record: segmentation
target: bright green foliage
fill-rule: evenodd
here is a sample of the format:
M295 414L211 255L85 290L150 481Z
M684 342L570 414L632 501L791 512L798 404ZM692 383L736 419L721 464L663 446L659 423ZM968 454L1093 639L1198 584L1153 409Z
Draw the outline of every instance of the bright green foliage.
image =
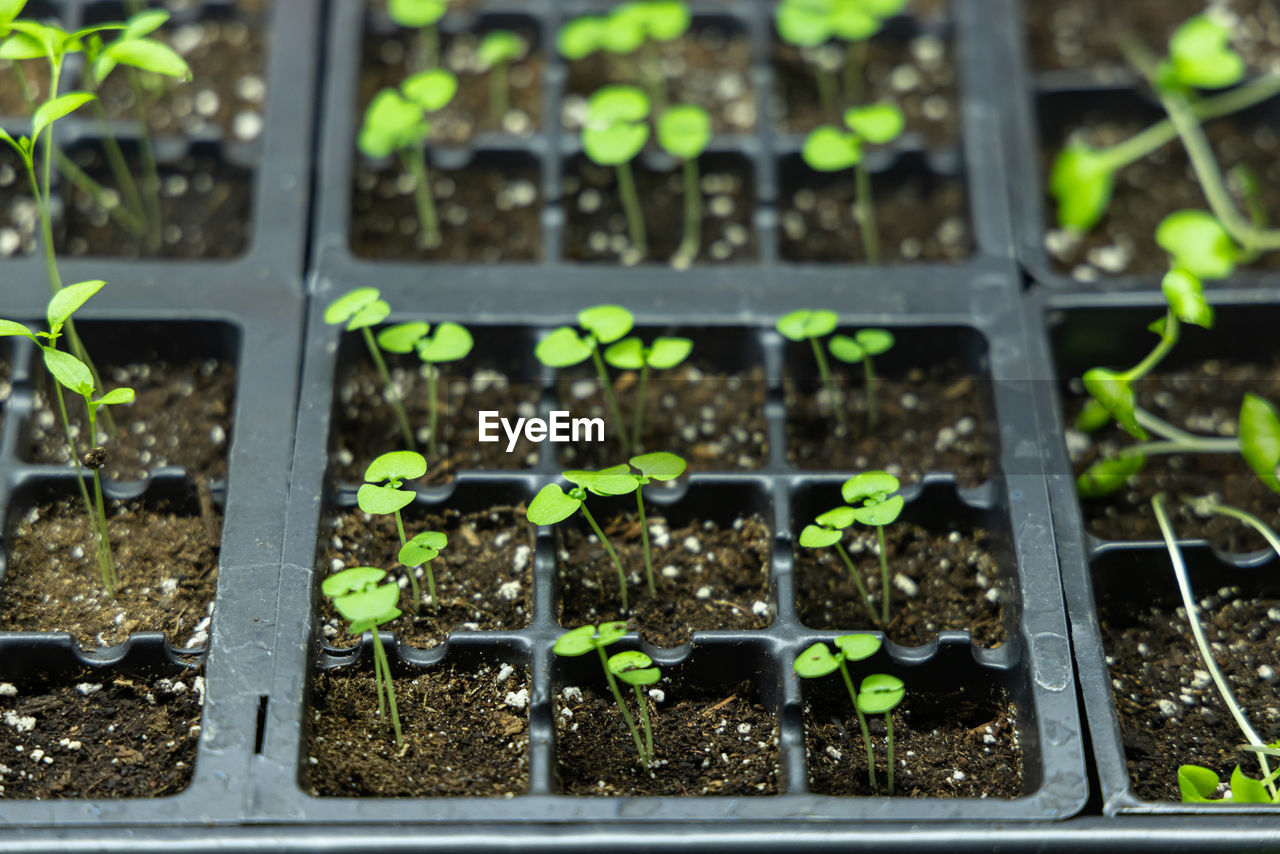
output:
M1101 220L1109 205L1114 189L1115 169L1105 153L1081 143L1072 141L1059 153L1051 169L1049 191L1057 203L1057 222L1061 227L1082 233L1090 230Z
M846 110L844 120L848 128L868 143L880 145L888 144L900 136L905 127L905 116L897 105L890 103L880 103Z
M1135 405L1135 397L1130 380L1126 376L1104 368L1091 368L1083 374L1082 381L1086 390L1116 421L1119 425L1136 438L1144 439L1148 436L1136 420Z
M387 6L390 17L400 26L412 28L420 28L436 24L444 15L447 10L447 0L388 0Z
M604 359L610 365L621 370L640 370L640 380L637 388L635 414L630 441L630 447L640 447L643 437L643 418L650 369L664 370L676 367L688 357L692 349L692 341L686 338L668 337L657 337L651 346L646 347L638 336L632 336L613 344L604 351Z
M874 674L865 678L860 686L858 701L859 709L865 714L881 714L889 712L898 705L905 695L905 689L901 680L896 677L885 674Z
M1172 313L1179 321L1208 329L1212 328L1214 320L1214 310L1204 297L1203 285L1193 272L1183 269L1175 268L1165 275L1162 281L1162 290Z
M776 325L777 330L785 337L793 341L799 342L804 340L824 337L834 331L838 324L838 317L835 312L828 310L796 310L780 318Z
M627 626L625 621L604 622L597 627L593 625L587 625L565 632L553 644L553 653L568 657L576 657L598 649L603 649L622 638L626 634Z
M375 682L378 693L378 714L382 717L385 708L389 708L397 745L403 744L402 734L389 662L378 632L378 627L399 617L401 613L397 606L400 590L395 583L380 584L386 576L386 571L375 567L353 567L327 577L321 584L322 593L332 600L335 609L349 621L349 634L358 636L367 631L371 632L374 650Z
M1173 266L1182 268L1201 279L1215 280L1229 277L1244 253L1234 242L1216 218L1210 212L1199 210L1183 210L1169 215L1160 222L1156 234L1156 243L1171 255Z
M93 66L93 77L99 85L114 68L121 65L152 73L187 81L192 80L192 73L186 61L168 45L163 42L147 36L168 21L169 13L162 10L144 10L128 19L119 37L99 49L91 49L88 53Z
M429 418L428 430L430 454L435 455L437 451L438 416L437 383L438 364L459 360L466 357L471 351L474 343L471 333L463 326L450 322L444 322L437 325L432 334L430 324L422 321L412 321L391 326L381 331L377 337L378 345L386 351L399 354L416 352L420 359L429 366L427 373Z
M885 20L901 12L905 5L905 0L782 0L776 10L775 21L779 34L784 41L799 47L815 47L831 40L860 41L867 39L879 32Z
M856 134L828 125L823 125L812 131L805 140L802 151L802 157L809 167L820 172L835 172L849 169L861 163L862 157L862 141Z
M601 305L584 309L577 314L578 322L586 334L581 335L573 327L566 326L555 329L535 347L535 356L542 364L556 368L573 366L589 359L593 361L609 411L625 450L630 453L632 446L599 346L613 343L627 334L634 327L634 318L630 311L618 305Z
M585 16L565 22L557 36L557 48L561 55L571 61L581 60L600 49L606 19L601 17Z
M378 92L368 106L358 137L358 148L368 157L379 158L423 144L428 136L430 126L420 105L395 89L385 88Z
M1220 782L1219 776L1209 769L1194 765L1183 765L1178 768L1178 781L1183 803L1217 803L1228 802L1227 798L1214 798ZM1234 769L1230 781L1231 796L1229 802L1233 804L1246 803L1273 804L1278 802L1268 791L1263 781L1247 777L1237 764Z
M429 69L411 75L402 82L400 90L407 99L418 106L424 112L435 112L441 110L451 102L458 89L457 77L445 69Z
M860 363L866 358L882 354L892 348L895 342L894 336L885 329L865 329L857 331L853 337L838 335L832 337L829 343L829 349L832 355L841 361L850 364Z
M561 29L557 37L557 47L562 55L573 62L601 50L620 55L631 53L641 48L648 39L659 42L671 41L685 34L691 22L691 15L686 3L675 0L637 0L618 4L608 16L585 16L570 20Z
M1239 416L1239 438L1241 454L1263 483L1276 492L1280 493L1280 419L1274 406L1264 399L1254 394L1245 394Z
M1183 86L1194 88L1221 88L1239 83L1245 75L1245 63L1241 56L1230 47L1231 29L1205 15L1198 15L1181 24L1171 37L1169 45L1170 54L1167 69L1170 77Z
M397 557L403 565L411 567L424 564L434 559L447 546L447 535L441 532L428 531L418 534L403 545Z
M514 32L509 30L495 30L488 33L481 41L477 48L477 60L481 71L486 71L492 69L503 63L508 63L516 60L526 51L526 42Z
M644 121L650 110L650 100L641 89L631 86L607 86L594 93L589 100L587 119L582 131L583 150L591 160L600 165L615 166L629 162L642 150L649 137L649 127Z
M897 478L882 471L868 471L855 476L846 481L842 487L842 496L846 503L854 506L853 515L855 521L871 526L882 527L895 521L903 508L904 500L901 495L889 495L899 490L899 482Z
M439 550L443 545L432 545L443 535L419 536L410 541L406 538L401 511L415 500L414 490L402 488L405 481L415 480L425 475L427 468L426 460L422 455L412 451L387 452L375 459L366 470L364 482L357 491L357 501L361 510L372 515L394 515L401 544L401 562L410 567L426 563L437 555L426 556L426 549ZM407 572L415 612L420 610L421 596L415 573L411 570ZM431 602L434 608L437 602L433 577L429 564L426 568Z
M657 138L660 146L673 157L683 160L696 159L704 152L711 139L712 129L710 114L703 108L689 103L671 106L660 114L657 123Z
M332 325L345 325L347 332L376 325L386 319L391 310L389 304L380 298L380 292L374 288L357 288L334 300L326 309L324 317L325 323Z
M1143 469L1146 463L1146 457L1140 454L1130 454L1109 458L1104 458L1092 464L1077 477L1076 485L1079 496L1087 500L1103 498L1119 490L1129 478Z

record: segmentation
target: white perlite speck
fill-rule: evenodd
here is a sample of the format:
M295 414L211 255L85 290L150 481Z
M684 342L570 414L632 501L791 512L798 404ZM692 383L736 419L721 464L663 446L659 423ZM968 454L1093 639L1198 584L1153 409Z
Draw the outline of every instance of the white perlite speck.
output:
M695 593L695 597L702 600L710 599L712 592L710 586L702 586Z
M76 684L76 689L82 696L89 696L100 691L104 686L100 683L90 683L86 682Z
M524 709L528 704L528 688L523 688L517 692L508 692L504 700L504 704L513 708L520 709Z
M0 682L0 696L17 696L18 692L16 686L10 683L4 682Z
M653 699L657 703L661 703L665 701L665 693L660 689L655 688L649 690L648 693L649 697Z
M765 617L769 616L769 608L768 604L762 601L755 601L752 606L752 611L756 616Z
M500 598L507 601L513 601L520 595L521 585L520 581L516 580L512 580L499 585L497 593Z
M505 682L514 672L514 667L507 663L503 663L496 678L495 682L498 684Z
M524 570L528 564L532 553L531 547L526 544L521 544L514 550L512 563L515 571L519 572Z
M901 573L897 573L893 580L894 586L909 597L915 597L919 591L918 585L911 579Z
M701 545L699 540L695 537L691 535L686 537L683 541L683 547L688 551L695 554L699 553L701 550Z
M34 729L37 720L31 716L21 716L12 711L5 711L3 717L5 723L20 733Z
M1163 717L1170 718L1176 717L1179 713L1179 706L1168 698L1159 700L1157 706Z
M575 686L568 686L563 689L561 693L565 702L575 702L582 703L583 696L580 688Z

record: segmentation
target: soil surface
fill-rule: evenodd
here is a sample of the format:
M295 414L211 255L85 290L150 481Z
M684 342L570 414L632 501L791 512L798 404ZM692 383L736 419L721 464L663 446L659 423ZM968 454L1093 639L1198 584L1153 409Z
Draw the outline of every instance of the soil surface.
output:
M95 535L79 496L14 511L16 519L9 542L9 563L0 587L0 631L69 631L84 648L122 644L132 632L163 631L178 647L195 650L206 644L217 579L221 513L210 504L205 516L159 501L107 502L108 528L120 586L117 599L110 599L103 588L95 556Z
M1014 798L1022 796L1021 749L1015 723L1016 709L1000 689L977 684L968 689L938 692L916 691L908 676L904 701L892 713L894 739L895 797L978 798ZM842 680L834 675L807 683L805 736L811 789L817 794L870 796L871 792L860 728ZM883 714L867 717L881 794L885 793L887 765L886 730ZM862 676L851 673L857 686Z
M1161 490L1170 494L1166 506L1179 539L1206 538L1227 552L1248 552L1266 547L1265 541L1245 524L1219 515L1201 517L1177 498L1216 495L1221 503L1253 513L1274 529L1280 526L1280 508L1275 493L1265 486L1237 453L1150 456L1143 472L1129 479L1124 488L1106 499L1081 502L1089 532L1111 540L1161 540L1161 535L1149 502ZM1212 360L1197 363L1175 373L1156 373L1134 383L1138 404L1173 425L1203 436L1235 436L1242 395L1248 391L1273 401L1280 399L1280 364L1269 367ZM1113 425L1093 437L1068 430L1067 444L1077 475L1096 459L1100 449L1109 457L1137 441ZM1081 393L1066 406L1073 423L1086 397Z
M928 528L901 519L884 528L891 581L890 621L885 634L894 642L911 647L929 643L940 630L970 630L975 643L984 647L999 646L1005 638L1000 592L1001 569L990 547L990 536L985 530L964 524L939 520ZM796 548L797 609L801 620L808 627L819 629L871 629L880 627L871 617L853 579L834 547L820 549ZM874 529L857 526L845 535L844 548L862 577L878 616L882 605L878 541ZM807 523L799 520L796 529Z
M424 670L397 670L394 685L405 745L398 749L389 718L384 721L377 717L377 694L371 659L356 666L316 674L309 709L311 727L303 785L313 796L370 797L513 796L528 791L528 673L506 665L443 665Z
M453 509L425 516L413 506L402 513L407 537L425 531L440 531L448 535L448 545L430 565L441 605L437 611L424 605L420 616L414 618L405 568L398 563L399 541L394 516L368 516L356 508L334 517L329 541L322 546L318 575L356 566L387 567L390 578L398 578L404 592L400 607L405 612L399 619L383 625L382 630L395 632L400 641L419 647L434 647L456 629L487 631L527 629L532 615L532 572L535 529L525 518L525 507L495 507L483 512L463 514ZM338 616L329 599L320 598L322 629L326 642L339 647L351 647L359 642L347 634L345 621ZM423 599L430 595L424 566L417 573Z
M508 440L499 427L499 442L479 442L479 411L496 411L508 418L539 416L540 385L467 362L443 364L443 380L437 382L441 446L436 455L427 454L426 441L429 437L429 392L423 364L414 357L398 361L386 353L393 379L401 391L410 424L417 430L418 450L428 457L429 470L423 482L429 484L447 482L460 470L514 470L535 466L538 456L537 447L522 436L511 453L506 452ZM370 461L389 451L403 449L404 441L392 408L384 402L384 385L376 369L365 359L340 376L336 392L333 467L334 476L343 483L361 484Z
M540 179L539 168L534 160L505 161L501 166L480 156L470 167L442 171L428 163L429 175L441 232L441 244L434 249L420 244L414 180L396 159L377 166L357 160L352 200L351 249L359 257L454 262L533 261L542 258Z
M963 180L924 172L923 167L871 175L881 263L962 262L972 254L973 239L968 220L968 200ZM809 173L799 180L804 184L781 199L780 225L781 257L791 261L841 262L865 262L866 256L854 209L856 193L853 171L846 174Z
M638 518L634 513L607 520L597 518L602 501L596 501L597 521L612 544L628 576L629 614L621 614L616 567L587 525L576 517L558 531L557 594L560 626L570 628L626 618L647 642L668 647L688 642L696 630L760 629L771 624L776 608L770 590L770 531L762 519L740 517L728 528L700 519L672 530L658 507L646 505L657 598L648 592Z
M508 111L495 119L491 102L491 72L481 70L476 54L481 35L468 32L441 36L443 67L455 74L459 84L457 93L444 109L430 113L431 141L451 145L466 144L477 132L498 132L526 136L540 129L541 121L544 61L536 51L526 51L524 57L510 64L508 70ZM364 34L357 120L361 120L374 96L383 88L398 88L411 75L421 69L417 34L402 30L386 35L367 30ZM529 45L532 41L532 30L517 27L514 31Z
M633 453L665 451L681 455L691 471L758 469L764 464L768 452L767 425L764 413L765 385L762 368L756 367L745 373L727 376L704 363L684 364L667 371L653 372L646 388L641 448ZM575 417L604 418L606 442L602 444L570 443L557 447L557 459L566 466L597 468L618 464L627 458L593 370L564 372L558 384L560 405L569 409ZM633 428L639 373L611 371L616 395L628 433Z
M567 221L563 249L566 258L579 261L610 261L631 264L647 261L669 262L683 268L691 262L674 257L683 240L685 225L684 167L664 172L647 169L640 160L632 161L631 167L643 211L648 249L647 257L640 258L631 241L628 222L619 191L615 167L601 167L579 157L570 164L562 184ZM725 263L755 261L759 253L752 222L755 204L753 180L748 162L737 158L713 158L704 156L699 162L702 209L699 252L693 263Z
M590 796L667 795L677 796L778 794L778 724L775 716L756 701L750 682L721 686L694 683L664 674L663 681L646 692L653 737L655 761L647 774L640 764L634 742L606 685L567 686L556 695L556 753L561 793ZM622 684L630 713L639 725L634 689ZM658 701L651 692L656 689L663 700Z
M30 194L29 181L25 168L16 152L5 145L0 152L0 257L6 258L35 253L38 247L37 233L39 228L38 212ZM0 82L8 78L0 72Z
M46 800L60 798L139 798L171 796L185 789L192 780L205 690L203 677L189 670L163 677L86 669L63 677L29 677L0 683L0 799Z
M955 361L932 365L929 369L910 368L903 377L880 377L875 386L879 417L873 433L867 426L865 386L860 365L841 366L833 372L833 381L844 400L852 438L839 435L827 394L819 382L802 392L792 379L784 382L787 408L788 459L799 468L843 471L884 470L908 482L917 481L924 472L952 472L961 486L972 486L987 480L995 469L998 452L990 438L994 431L989 381L966 373ZM844 367L857 373L853 378L845 373Z
M131 387L136 393L134 403L109 407L117 432L108 436L101 409L97 419L98 441L109 451L104 473L108 479L132 481L146 478L152 471L165 466L182 466L190 477L205 483L225 478L233 416L236 374L233 365L214 359L195 359L174 363L160 357L117 365L104 361L99 367L107 388ZM72 465L57 402L42 388L36 396L36 407L24 440L24 461ZM88 419L82 397L68 394L65 399L80 454L88 448ZM38 382L46 386L49 378L41 370Z
M1100 600L1100 621L1131 782L1136 794L1143 799L1181 801L1176 769L1182 764L1198 764L1215 771L1225 783L1238 763L1248 776L1260 777L1259 765L1249 754L1238 749L1243 737L1214 686L1195 645L1183 608L1171 606L1178 599L1168 572L1168 599L1162 604L1143 604L1128 596L1116 601ZM1280 598L1250 598L1237 587L1225 587L1216 591L1198 590L1201 623L1230 688L1261 738L1269 744L1280 737L1280 706L1277 702L1275 681L1280 671ZM1168 562L1162 553L1151 552L1150 559Z

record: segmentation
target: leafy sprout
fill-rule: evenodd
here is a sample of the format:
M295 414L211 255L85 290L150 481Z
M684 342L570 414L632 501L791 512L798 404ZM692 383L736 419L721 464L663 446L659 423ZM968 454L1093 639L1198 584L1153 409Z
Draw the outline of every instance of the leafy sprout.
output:
M417 60L421 68L431 68L439 63L439 44L438 23L447 11L447 0L388 0L387 8L390 16L399 26L418 30L418 42L416 48Z
M519 59L527 49L527 42L511 30L500 29L489 32L479 43L476 56L479 69L489 73L490 93L490 115L494 124L500 127L504 116L508 111L510 102L509 83L509 68L511 63Z
M826 358L819 342L835 330L839 321L835 312L824 309L803 309L789 312L776 322L776 330L789 340L796 342L809 341L811 346L821 379L838 422L839 433L844 436L848 431L847 419L841 399L837 392Z
M563 476L575 485L567 493L557 484L546 484L530 503L525 515L532 524L543 526L555 525L580 511L609 555L618 575L622 613L629 612L627 588L624 569L613 546L586 506L587 493L608 496L628 493L636 488L635 480L625 464L596 472L564 471Z
M1210 212L1198 210L1182 210L1166 216L1157 227L1156 243L1170 255L1172 266L1185 270L1202 280L1223 279L1230 276L1245 254L1234 242L1220 222Z
M386 351L402 354L416 352L427 368L429 420L428 429L429 452L434 456L437 452L438 417L437 382L438 365L464 358L471 352L474 342L470 332L459 324L448 322L437 324L433 333L430 324L419 320L392 326L381 331L377 337L378 344Z
M647 347L638 336L630 336L609 346L604 353L604 360L610 365L621 370L640 370L640 380L637 388L635 414L630 445L634 448L641 448L643 437L643 416L650 369L663 370L674 368L687 359L691 352L693 344L690 339L679 337L658 337Z
M658 42L669 42L685 34L691 24L691 14L687 3L677 0L634 0L617 5L607 16L582 16L566 22L557 35L557 47L562 56L571 61L581 60L599 51L614 55L625 55L644 49L640 65L650 97L660 113L666 104L664 74L656 46Z
M843 98L855 103L862 95L868 40L881 30L886 20L900 13L906 5L906 0L782 0L775 9L775 25L782 40L800 49L815 49L835 39L846 43L844 69ZM825 113L835 114L842 94L834 73L817 61L814 66L820 100Z
M599 347L617 341L630 332L634 325L634 316L626 308L616 305L598 305L578 311L577 321L586 334L581 334L571 326L558 327L539 342L535 349L535 356L544 365L554 368L570 367L591 359L595 367L608 408L625 451L630 454L632 448L619 405Z
M1169 42L1169 58L1162 66L1162 76L1167 81L1190 88L1216 89L1234 85L1242 81L1246 70L1243 58L1230 46L1231 34L1230 28L1202 13L1191 18L1176 29Z
M673 259L674 266L683 267L692 263L699 253L701 240L702 203L698 159L706 149L711 139L712 127L710 115L704 108L690 104L680 104L668 108L659 115L656 126L657 139L662 149L681 162L684 175L685 221L684 237Z
M395 385L372 332L372 328L387 318L391 310L388 303L381 299L379 290L370 286L355 289L337 298L326 309L323 320L326 324L344 326L347 331L359 330L384 386L383 395L395 414L406 447L411 448L415 447L414 435L397 386Z
M889 331L882 329L861 329L852 336L836 335L831 338L828 344L831 354L837 359L848 364L860 363L864 366L865 390L868 418L868 429L874 430L878 421L878 409L875 389L877 378L873 364L873 357L885 353L894 346L895 338Z
M588 158L599 165L615 167L621 199L626 213L632 246L640 259L648 254L646 228L630 162L643 148L649 138L650 130L645 121L650 111L650 100L640 88L630 86L607 86L594 93L588 101L588 112L581 136L583 149Z
M365 474L365 483L360 486L357 495L357 504L363 512L373 515L394 515L401 546L401 553L421 558L413 563L405 563L407 568L423 563L429 583L429 592L432 608L437 606L434 579L428 562L436 556L424 557L417 551L404 552L408 543L400 511L414 501L416 496L413 490L402 488L405 481L412 481L424 476L427 470L426 460L422 455L412 451L395 451L379 455L368 467ZM411 587L415 613L420 612L421 594L413 569L409 568L407 574ZM419 541L419 545L435 548L429 542Z
M374 651L375 682L378 694L378 714L381 718L389 708L397 745L403 745L401 727L388 658L380 638L378 627L399 617L401 613L397 606L400 590L395 583L381 583L386 576L386 571L375 567L353 567L327 577L322 583L322 594L331 599L336 610L349 621L349 634L358 637L367 631L371 631Z

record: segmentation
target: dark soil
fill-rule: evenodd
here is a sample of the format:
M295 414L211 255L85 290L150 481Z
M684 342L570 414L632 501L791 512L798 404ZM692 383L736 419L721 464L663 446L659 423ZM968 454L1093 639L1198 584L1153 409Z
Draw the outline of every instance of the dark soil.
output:
M772 106L780 128L790 132L807 132L823 124L842 126L842 112L827 114L822 108L815 71L818 66L833 68L845 99L839 105L840 109L867 103L894 101L906 116L906 132L921 134L930 147L956 145L961 135L957 88L957 74L950 43L931 34L921 34L909 39L883 31L869 42L860 93L852 96L844 91L845 48L836 44L805 50L778 41L775 48L774 65L777 77L778 95Z
M988 379L972 376L953 361L933 365L927 370L911 367L903 377L881 377L877 383L876 397L879 414L874 432L867 427L865 386L860 365L847 366L857 374L851 378L843 372L833 372L833 380L844 399L852 438L839 435L826 392L819 383L800 395L794 380L786 380L788 459L799 468L854 471L884 469L910 483L926 472L950 472L961 486L977 485L992 476L998 451L990 440L995 431Z
M923 168L871 175L881 263L962 262L972 253L973 239L968 220L968 198L962 179L927 173ZM866 257L854 210L856 194L854 173L831 175L811 172L802 180L805 185L782 198L780 221L781 256L789 261L841 262L864 262Z
M1129 480L1124 489L1103 500L1081 501L1088 531L1110 540L1161 540L1150 502L1161 491L1170 494L1166 506L1179 539L1206 538L1227 552L1246 552L1266 547L1263 539L1242 523L1222 516L1201 517L1177 498L1216 495L1221 503L1251 512L1273 528L1280 527L1280 506L1275 493L1263 484L1237 453L1151 456L1144 471ZM1196 434L1208 436L1236 436L1240 403L1246 391L1273 401L1280 399L1280 362L1269 367L1212 360L1199 362L1175 373L1155 373L1134 384L1139 404L1164 420ZM1110 457L1137 441L1114 425L1090 438L1070 430L1067 441L1077 475L1096 459L1100 448ZM1075 396L1066 408L1074 421L1085 397Z
M934 692L915 688L907 676L905 698L893 713L895 776L894 797L981 798L1015 798L1022 795L1021 750L1015 720L1017 711L1001 690L978 684L952 691ZM842 680L833 676L807 683L805 736L811 789L820 795L871 795L861 731ZM885 793L887 765L886 732L883 714L868 718L880 795ZM854 674L854 685L861 683L861 675Z
M180 648L198 648L205 645L217 581L221 513L210 504L206 516L159 500L107 501L108 526L120 587L117 599L110 599L102 585L95 556L94 533L79 496L14 511L9 547L9 563L0 587L0 631L67 631L84 647L109 646L124 642L132 632L162 631Z
M753 699L754 691L750 682L718 687L665 676L655 688L661 692L662 702L646 694L652 727L655 761L647 775L641 767L633 740L606 685L569 686L557 694L555 722L557 730L556 754L562 794L593 796L667 795L673 796L778 794L779 789L777 717ZM633 688L624 693L632 716L638 718Z
M85 670L63 677L27 677L0 684L0 800L75 798L100 799L162 797L179 793L191 783L205 691L203 678L190 669L164 677Z
M377 720L377 696L371 663L363 662L358 666L316 674L309 709L311 728L304 774L306 791L315 796L382 797L510 796L528 791L528 673L522 669L501 665L460 666L452 663L423 670L400 670L395 677L395 693L403 729L404 748L397 748L390 721Z
M678 166L667 172L650 170L637 159L631 166L644 215L648 249L646 260L635 255L614 167L600 167L580 157L571 163L562 184L567 219L564 241L564 255L571 260L637 263L642 260L671 261L684 238L685 202L683 168ZM753 180L748 162L735 158L703 158L700 162L700 185L702 196L701 241L696 263L753 261L759 253L752 220L755 204ZM678 264L688 266L683 258Z
M657 598L649 595L638 518L634 513L607 520L597 519L628 574L629 614L621 614L616 567L587 525L574 516L574 523L561 526L558 538L557 593L560 625L569 628L625 618L647 642L668 647L688 642L695 630L763 629L772 623L775 607L770 590L770 532L765 522L757 517L737 519L729 528L701 519L671 530L659 507L646 506Z
M459 84L457 94L445 108L430 114L431 141L451 145L466 144L477 132L499 132L527 136L539 129L541 122L544 61L536 51L527 51L524 58L510 64L508 72L509 110L495 122L491 105L490 72L480 70L475 51L483 35L469 33L441 36L443 67L455 74ZM397 88L412 74L418 70L416 52L417 34L403 31L385 35L366 30L364 34L357 120L361 120L372 98L383 88ZM529 45L533 41L531 31L516 31Z
M705 364L685 364L650 377L645 396L644 425L641 447L635 453L665 451L678 454L685 459L689 470L756 470L764 464L768 452L767 425L764 413L765 385L762 368L756 367L745 373L728 376ZM597 417L605 420L605 444L567 444L557 447L558 460L566 465L596 468L619 464L627 458L616 432L615 419L609 412L593 372L579 371L563 374L558 384L560 406L569 409L575 417ZM613 373L615 391L628 433L633 428L639 377L637 372Z
M532 615L532 572L535 529L525 518L525 508L497 507L482 512L465 514L452 510L426 516L412 506L402 513L408 537L424 531L446 532L449 544L430 565L441 605L437 611L424 606L421 615L415 619L410 605L412 597L406 578L402 580L401 618L383 625L383 630L395 632L400 641L417 647L434 647L456 629L488 631L527 629ZM334 517L328 542L322 545L317 573L322 577L342 567L371 566L387 568L391 577L400 579L407 570L398 563L399 541L394 516L367 516L356 508ZM351 647L359 641L346 633L346 621L339 618L328 599L321 598L321 618L325 640L336 647ZM422 597L430 596L424 570L418 576Z
M1056 222L1056 202L1046 195L1046 247L1057 268L1083 281L1109 275L1163 272L1168 269L1168 254L1155 243L1156 228L1167 215L1183 209L1208 209L1208 204L1183 148L1176 141L1119 171L1108 212L1094 229L1080 239L1053 227ZM1226 119L1205 123L1205 130L1225 176L1238 166L1246 167L1262 185L1261 200L1272 223L1280 221L1280 195L1267 190L1280 184L1280 139L1262 119L1254 122ZM1151 123L1115 118L1114 112L1090 110L1068 132L1077 127L1088 144L1103 147L1128 139ZM1052 163L1065 141L1060 133L1046 138L1041 157L1046 190ZM1248 263L1249 268L1280 269L1280 252L1270 252ZM1236 208L1246 210L1244 197L1235 192Z
M480 158L465 169L443 170L428 166L442 237L440 246L433 249L418 244L419 224L412 179L396 160L377 166L361 161L356 162L350 246L356 255L367 258L461 262L533 261L542 259L540 177L538 165L532 160L499 164Z
M174 363L160 357L117 365L105 361L99 366L107 388L126 386L136 390L134 403L109 407L117 429L108 437L101 410L97 418L98 440L109 450L104 475L112 480L140 480L163 466L182 466L190 477L205 483L225 478L232 425L236 377L234 365L214 359L195 359ZM64 430L56 403L43 388L36 397L36 407L23 444L23 461L71 465ZM87 449L88 418L82 398L67 394L66 401L81 454ZM48 383L45 373L41 370L39 383Z
M1168 579L1170 603L1147 606L1130 597L1100 603L1100 620L1131 783L1136 794L1143 799L1181 801L1176 769L1182 764L1198 764L1217 772L1225 783L1237 763L1248 776L1260 777L1258 762L1237 747L1245 740L1221 699L1196 648L1183 608L1173 608L1172 575ZM1265 743L1280 739L1280 706L1276 700L1276 678L1280 671L1280 599L1244 597L1238 587L1226 587L1217 591L1199 590L1200 617L1218 664L1238 702ZM1153 552L1150 559L1168 562L1161 552Z
M28 100L13 69L13 62L9 60L0 61L0 115L7 117L29 117L35 108L31 105L41 103L48 96L49 77L48 62L43 60L22 61L21 69L31 90L32 99Z
M928 528L901 519L884 528L891 581L890 620L886 633L893 642L916 647L930 642L941 630L969 630L976 644L985 647L997 647L1006 639L1000 596L1002 572L985 530L960 523L939 521ZM801 621L808 627L819 629L871 629L880 627L871 618L851 576L834 547L820 549L796 548L797 608ZM882 606L878 539L874 529L855 526L845 537L844 548L859 571L878 615ZM797 530L808 522L797 519ZM906 585L896 579L906 577Z
M511 379L497 370L475 367L468 361L443 365L444 378L437 382L441 447L436 455L427 454L429 399L427 380L419 373L423 366L414 356L398 363L413 370L394 369L395 361L387 359L395 380L404 394L405 408L411 425L418 429L419 451L428 456L429 471L423 482L430 484L447 482L460 470L502 470L523 469L536 465L538 450L521 435L512 453L505 452L509 441L499 427L499 442L479 442L479 411L495 411L508 418L538 416L541 388L536 383ZM333 461L333 474L344 483L362 484L365 470L375 457L392 450L402 449L404 442L394 414L383 398L384 385L375 368L365 359L340 376L336 395Z
M1204 0L1128 0L1118 3L1101 0L1024 0L1024 12L1033 67L1040 70L1073 69L1092 69L1123 66L1125 62L1115 39L1116 34L1127 32L1138 36L1154 51L1165 52L1169 38L1179 24L1206 10ZM1280 10L1269 0L1228 0L1220 4L1242 19L1242 26L1233 27L1232 45L1252 68L1261 68L1280 53Z

